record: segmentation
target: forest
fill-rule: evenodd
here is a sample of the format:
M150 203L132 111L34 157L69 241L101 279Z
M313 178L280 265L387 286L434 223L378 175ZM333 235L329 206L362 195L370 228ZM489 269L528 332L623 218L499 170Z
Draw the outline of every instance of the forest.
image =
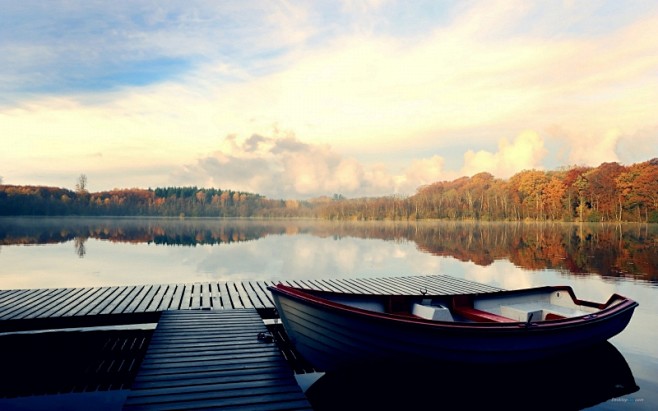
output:
M9 216L25 215L58 216L152 216L175 217L314 218L333 220L415 220L428 219L494 221L539 221L640 222L658 223L658 158L626 166L618 163L603 163L597 167L575 166L550 171L538 170L524 170L507 179L496 178L488 172L449 181L440 181L420 188L411 196L392 195L381 197L347 198L340 194L307 200L283 199L269 199L259 194L214 188L182 187L117 189L93 193L86 190L86 178L83 174L75 189L35 186L0 185L0 215Z

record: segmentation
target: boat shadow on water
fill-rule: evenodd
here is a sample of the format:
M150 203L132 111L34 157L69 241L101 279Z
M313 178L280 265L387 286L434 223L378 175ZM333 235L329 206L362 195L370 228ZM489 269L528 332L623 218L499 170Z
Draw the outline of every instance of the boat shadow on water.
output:
M623 355L609 341L567 355L540 361L512 364L483 365L448 363L402 364L387 364L326 373L307 389L306 394L314 410L329 410L446 409L502 409L509 410L546 409L575 410L590 407L640 390Z

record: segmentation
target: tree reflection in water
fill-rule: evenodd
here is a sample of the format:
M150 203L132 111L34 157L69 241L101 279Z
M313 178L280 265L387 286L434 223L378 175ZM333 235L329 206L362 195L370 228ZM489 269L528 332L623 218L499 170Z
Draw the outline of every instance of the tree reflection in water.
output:
M418 222L335 222L320 220L274 220L160 219L18 218L4 219L0 221L0 245L31 244L50 244L74 241L77 254L82 257L86 254L85 241L89 238L106 241L126 243L143 243L172 246L220 245L257 240L266 236L307 234L319 237L378 239L390 241L407 241L415 243L419 250L433 255L450 257L484 266L492 264L496 260L505 259L526 270L552 269L578 275L596 273L606 277L629 277L658 283L658 224L532 223Z
M84 258L84 257L86 253L85 243L88 239L89 238L80 236L76 236L74 240L74 244L76 252L79 258Z

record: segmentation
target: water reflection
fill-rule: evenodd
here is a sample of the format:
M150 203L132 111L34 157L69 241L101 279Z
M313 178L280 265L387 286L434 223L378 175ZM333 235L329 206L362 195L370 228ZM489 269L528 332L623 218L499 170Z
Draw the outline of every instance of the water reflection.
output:
M86 254L85 241L90 238L109 242L176 246L223 245L257 240L270 236L298 235L306 234L321 238L343 238L378 239L397 242L414 242L420 251L437 256L448 256L464 262L472 262L480 266L488 266L501 259L510 260L514 265L528 270L549 269L575 274L597 273L605 277L623 277L658 282L658 225L631 224L491 223L428 222L406 223L366 222L362 223L315 221L282 220L270 221L196 219L188 220L162 219L56 219L0 218L0 245L35 244L55 244L73 241L77 255L83 258Z
M88 238L86 237L80 236L76 236L74 240L75 249L77 254L79 258L83 258L84 257L86 253L85 242L86 242Z
M626 361L620 352L609 342L570 355L548 361L502 366L485 366L446 364L426 364L422 366L403 365L380 367L362 371L326 373L305 392L314 410L415 409L502 409L509 410L550 409L571 410L587 408L606 401L637 392L639 388Z

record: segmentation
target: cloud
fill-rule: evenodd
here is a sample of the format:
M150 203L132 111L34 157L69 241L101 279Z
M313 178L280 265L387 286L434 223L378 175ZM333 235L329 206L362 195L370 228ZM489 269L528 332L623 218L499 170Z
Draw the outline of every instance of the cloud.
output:
M182 80L206 64L223 65L243 73L259 73L271 71L279 57L306 40L316 29L310 23L304 8L287 2L265 2L245 0L237 4L209 1L152 3L148 2L61 2L54 6L36 1L27 0L19 4L3 5L3 14L0 18L0 38L12 40L0 42L0 52L10 64L0 65L0 85L4 92L1 99L11 104L27 95L55 93L64 94L110 90Z
M446 175L444 168L445 161L441 156L435 155L430 158L420 159L413 160L410 165L405 171L403 175L397 178L397 183L396 192L406 194L415 192L420 187L443 179Z
M404 151L411 140L417 147L453 146L455 134L461 135L456 143L480 144L482 130L494 131L495 136L513 133L520 129L541 130L555 124L579 134L602 134L612 128L634 129L652 120L651 100L658 95L655 73L658 64L658 35L648 22L658 26L658 20L651 15L609 33L583 38L563 35L552 38L543 34L524 35L510 30L528 24L523 20L538 10L526 6L512 12L496 3L491 6L475 7L448 24L413 38L395 37L348 31L325 42L322 47L300 48L281 70L226 88L218 103L223 113L234 113L237 120L243 107L249 107L249 119L260 129L274 123L285 125L310 140L339 147L342 152L376 150L392 156ZM372 138L377 138L378 145L372 148ZM553 14L553 24L560 17Z
M616 153L616 148L621 136L620 131L614 129L608 131L600 137L579 138L575 137L570 140L571 147L569 160L571 164L597 166L605 162L618 162L619 159Z
M238 189L263 194L273 198L306 198L337 193L348 195L380 195L394 191L393 178L387 171L375 166L368 169L353 158L345 158L331 149L328 145L311 144L302 142L289 132L282 133L274 132L274 136L270 137L255 135L243 139L235 135L226 136L219 150L174 173L173 179L180 184L191 184Z
M56 9L38 2L13 2L0 17L0 37L10 39L0 45L0 51L12 64L0 65L0 133L4 149L0 156L5 181L18 182L28 168L45 175L57 170L61 175L124 170L132 183L143 187L187 181L292 195L339 193L361 195L408 193L428 182L486 171L503 178L523 168L555 168L550 151L559 146L568 162L641 161L657 156L655 103L658 99L658 12L650 3L620 9L615 2L570 6L499 2L449 4L439 7L428 1L415 8L399 1L344 1L297 5L289 2L185 3L148 4L69 2ZM135 167L169 171L140 181L133 179ZM89 153L103 153L102 161L88 161ZM526 129L536 132L498 141ZM123 183L112 181L109 188Z
M253 135L244 139L234 135L226 136L217 151L200 159L195 163L174 172L172 179L178 184L188 184L238 189L263 194L271 198L308 198L325 195L342 194L351 197L391 195L397 193L405 195L414 193L419 186L439 180L443 173L444 160L437 155L424 159L415 160L397 175L382 164L366 165L354 158L344 157L327 145L305 143L290 132L273 131L272 136Z
M414 160L397 174L382 164L367 166L355 159L343 157L329 146L302 142L293 133L274 131L272 136L254 135L244 139L234 135L226 136L219 150L174 173L173 179L179 184L231 188L263 194L271 198L307 198L335 194L342 194L350 197L391 195L396 194L408 195L415 193L419 187L438 181L488 171L499 177L504 178L524 169L538 168L545 151L541 137L535 132L522 132L511 144L505 139L500 140L498 151L493 153L484 151L468 152L464 155L464 164L460 173L445 169L445 159L438 155Z
M543 139L535 132L531 131L525 131L517 136L511 143L506 138L500 139L498 145L498 151L492 152L481 150L476 152L472 150L467 151L464 155L464 165L462 169L462 175L471 176L480 172L488 172L499 178L508 178L521 170L528 169L542 168L542 161L547 152L545 148Z

